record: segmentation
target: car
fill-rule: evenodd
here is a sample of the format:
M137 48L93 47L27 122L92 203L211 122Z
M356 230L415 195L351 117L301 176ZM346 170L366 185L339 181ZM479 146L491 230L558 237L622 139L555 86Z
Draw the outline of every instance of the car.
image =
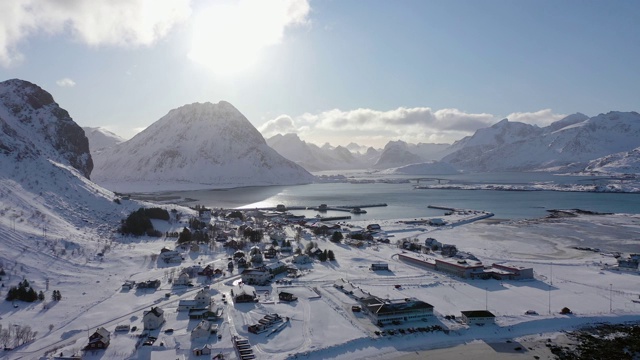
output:
M538 313L536 311L532 310L528 310L524 313L527 315L538 315Z
M219 333L217 336L218 339L221 339L222 337L221 333L220 335Z
M173 333L174 329L170 328L168 330L167 328L164 332L165 334L169 334Z
M222 298L226 298L226 294L223 293L222 296Z

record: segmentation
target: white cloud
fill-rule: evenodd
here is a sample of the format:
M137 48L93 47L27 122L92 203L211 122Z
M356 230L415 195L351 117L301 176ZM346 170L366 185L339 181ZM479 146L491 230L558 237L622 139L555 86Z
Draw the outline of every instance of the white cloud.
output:
M561 119L567 115L559 114L554 114L551 109L545 109L535 112L530 112L526 113L518 112L509 114L506 118L510 121L522 122L543 127L548 125L556 121Z
M362 108L348 111L335 109L315 114L306 113L296 117L282 115L263 124L259 130L267 138L279 133L282 134L296 132L304 140L319 144L329 142L335 145L345 145L353 141L363 145L382 147L390 140L402 140L413 143L451 143L473 133L478 129L490 126L502 118L486 113L469 113L456 109L442 109L435 111L427 107L406 108L401 107L393 110L383 111ZM514 113L508 116L509 120L544 125L564 117L564 115L553 114L549 109L531 113Z
M194 19L192 43L188 57L194 61L220 74L234 73L245 69L257 62L261 51L266 47L278 44L282 41L286 29L298 25L307 23L307 17L310 12L310 6L308 0L239 0L213 3L208 7L202 9Z
M75 81L69 78L63 78L56 81L56 84L61 87L73 87L76 85Z
M31 36L43 33L53 35L63 33L69 34L78 41L93 46L107 45L120 46L130 46L149 45L166 35L174 25L187 19L191 11L190 0L11 0L0 2L0 65L7 66L20 62L23 57L18 48L20 42Z

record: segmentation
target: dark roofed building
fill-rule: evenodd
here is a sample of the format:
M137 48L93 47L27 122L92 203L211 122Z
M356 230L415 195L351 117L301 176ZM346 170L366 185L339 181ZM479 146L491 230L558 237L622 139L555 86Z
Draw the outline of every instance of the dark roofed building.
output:
M279 292L279 300L288 302L295 301L298 299L296 296L290 293L282 291L283 292Z
M475 324L476 325L482 325L495 322L495 315L487 310L473 310L469 311L461 311L463 321L469 325Z
M370 296L361 300L362 307L375 323L385 324L397 321L403 322L408 321L421 320L433 316L433 305L414 298L397 299L393 300L387 300L374 296Z

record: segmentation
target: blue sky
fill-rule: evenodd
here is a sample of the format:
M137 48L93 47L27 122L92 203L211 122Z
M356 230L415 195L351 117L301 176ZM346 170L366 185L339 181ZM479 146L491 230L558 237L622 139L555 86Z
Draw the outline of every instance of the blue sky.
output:
M592 116L613 110L637 111L640 94L640 2L628 0L612 1L426 1L338 1L174 0L90 1L2 0L0 7L0 79L19 78L34 82L53 94L57 102L82 126L101 126L127 138L159 119L173 108L195 102L227 100L236 106L266 136L295 131L303 140L344 146L351 141L380 147L390 140L414 142L451 142L504 118L543 125L577 111Z

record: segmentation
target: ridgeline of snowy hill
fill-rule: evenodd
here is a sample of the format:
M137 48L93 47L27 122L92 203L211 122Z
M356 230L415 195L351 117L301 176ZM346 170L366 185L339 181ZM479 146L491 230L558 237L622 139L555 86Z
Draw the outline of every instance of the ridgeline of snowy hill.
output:
M381 174L414 175L444 175L457 174L458 172L454 167L449 164L442 162L433 160L428 162L406 165L401 167L382 170L378 173Z
M613 154L593 160L589 164L584 170L588 172L593 172L613 174L640 174L640 146L630 151L617 153Z
M83 127L85 134L89 141L89 147L92 155L107 148L110 148L127 140L112 132L100 127Z
M401 141L390 141L383 150L377 162L375 163L374 168L381 169L394 168L402 166L434 160L439 160L447 154L451 152L449 149L451 145L445 144L430 144L424 143L412 144Z
M222 101L217 104L207 103L195 103L175 109L129 140L95 155L95 166L93 177L96 182L115 191L134 192L147 191L151 187L155 190L176 190L275 185L303 184L312 182L314 177L301 167L283 157L267 145L263 137L243 115L229 103Z
M505 171L524 171L547 170L580 171L592 160L615 153L629 151L640 146L640 114L633 112L611 112L588 118L582 114L575 114L542 128L532 125L504 120L488 128L478 130L473 136L467 137L453 144L451 148L456 150L451 154L442 159L461 170L486 172Z
M337 170L350 169L364 169L370 167L371 163L368 156L352 152L347 148L342 146L334 147L327 143L320 147L314 144L303 141L295 134L290 133L284 135L278 134L266 140L268 145L284 157L295 162L309 171Z
M66 110L60 108L51 95L36 85L29 82L17 79L12 79L0 83L0 126L2 130L2 137L0 143L0 153L3 157L3 162L9 164L15 164L16 169L22 168L29 160L36 160L44 157L75 168L86 178L90 176L93 166L87 139L82 128L73 121Z
M74 264L65 260L52 261L58 252L77 250L92 252L103 246L95 241L102 235L109 235L111 230L130 209L114 202L114 194L96 185L88 179L92 166L92 162L87 139L81 127L76 124L65 110L59 107L50 94L39 87L26 81L14 79L0 83L0 263L16 263L26 254L50 263L48 270L52 273L61 267L73 268ZM130 206L135 207L139 205L126 201ZM79 247L78 242L86 244Z

